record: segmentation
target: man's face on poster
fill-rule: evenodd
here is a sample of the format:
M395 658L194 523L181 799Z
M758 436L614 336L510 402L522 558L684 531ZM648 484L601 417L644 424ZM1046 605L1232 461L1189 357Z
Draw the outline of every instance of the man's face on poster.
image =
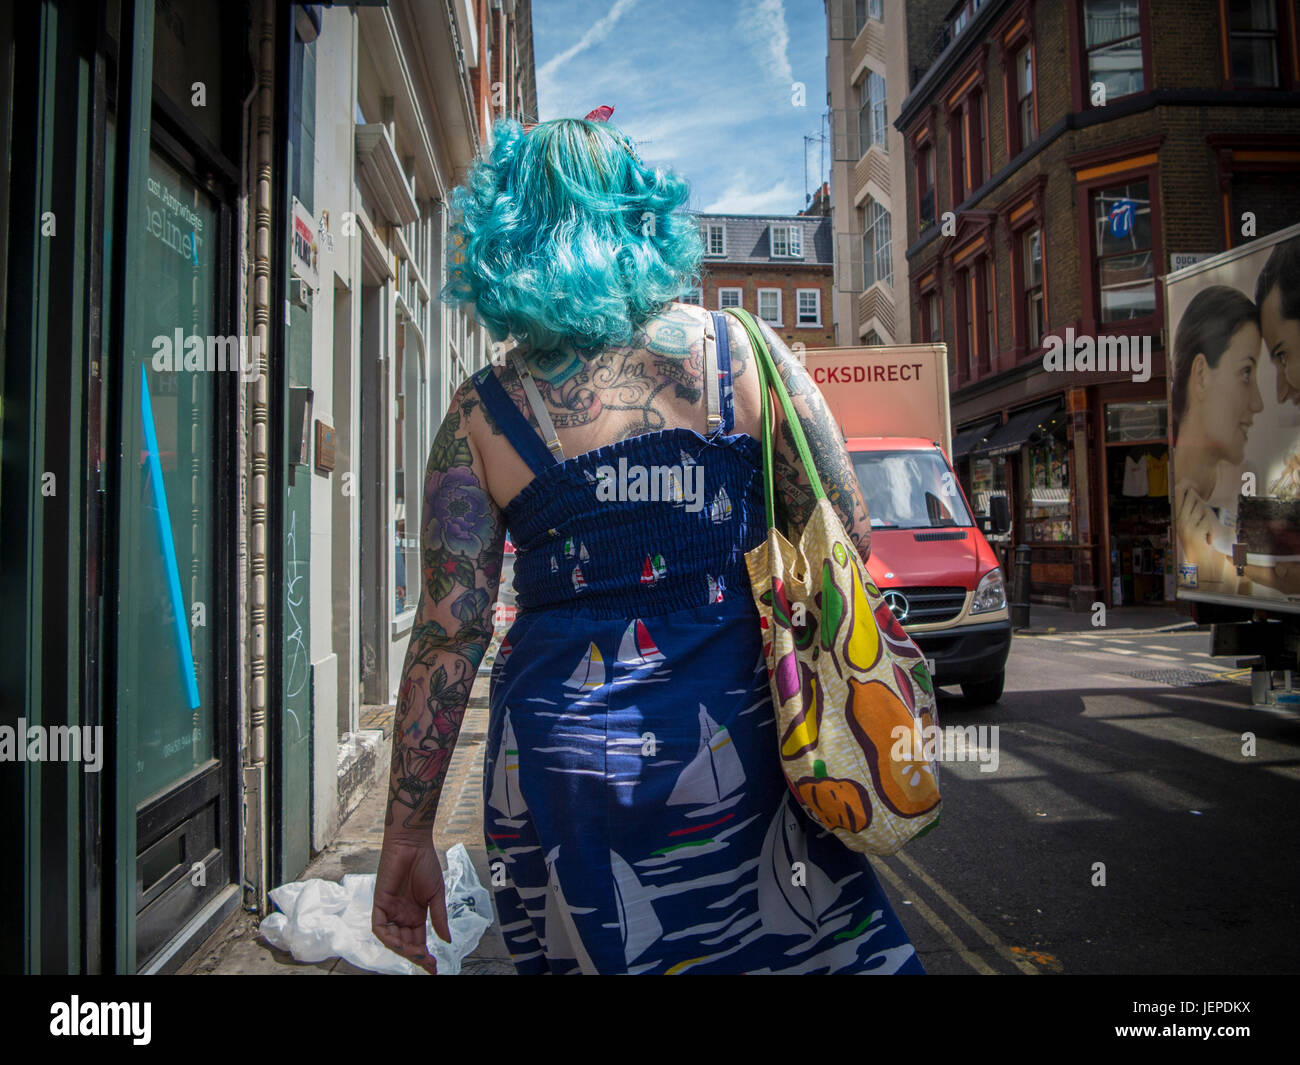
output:
M1277 398L1279 402L1290 402L1300 406L1300 320L1283 316L1281 287L1276 284L1261 305L1261 331L1277 372Z

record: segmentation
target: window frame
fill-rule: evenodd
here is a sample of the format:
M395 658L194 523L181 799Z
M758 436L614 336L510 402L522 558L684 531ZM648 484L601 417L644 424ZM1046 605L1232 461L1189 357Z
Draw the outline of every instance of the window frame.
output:
M680 302L698 306L704 306L704 291L702 287L698 286L690 289L684 294Z
M765 322L770 326L784 328L783 315L783 290L778 287L764 287L756 288L756 317ZM775 319L763 317L762 310L763 296L775 294L776 298L776 315Z
M1086 44L1086 7L1089 0L1067 0L1069 23L1074 35L1074 45L1069 49L1071 72L1073 111L1078 112L1094 110L1091 104L1091 83L1088 77L1088 54L1090 50ZM1153 91L1151 75L1152 71L1152 45L1150 15L1150 6L1148 0L1134 0L1138 3L1139 34L1142 62L1143 88L1135 93L1107 98L1107 105L1113 104L1116 100L1125 99Z
M795 304L796 315L794 324L796 328L821 328L823 324L822 319L822 290L818 288L797 288L795 292L796 297ZM801 297L807 294L812 294L815 298L815 311L816 317L815 321L807 322L802 321Z
M950 209L954 210L982 186L991 174L986 74L989 46L987 41L977 49L976 57L948 82L958 87L945 94L944 102L946 117L950 178ZM978 133L979 143L972 152L974 133Z
M1163 219L1158 151L1165 134L1157 135L1069 157L1065 161L1074 174L1079 248L1082 256L1086 255L1087 268L1080 271L1081 332L1094 336L1121 333L1160 333L1164 323L1163 287L1159 280L1163 272L1164 252L1161 228ZM1153 266L1154 310L1144 317L1107 323L1101 321L1100 282L1094 237L1092 207L1094 193L1099 190L1146 179L1150 197Z
M1004 135L1008 161L1014 158L1037 139L1041 129L1038 86L1039 82L1038 55L1032 4L1023 1L1009 12L997 34L1003 70ZM1026 142L1021 120L1021 109L1019 57L1027 49L1029 50L1032 87L1028 96L1031 101L1032 137Z
M1013 300L1011 319L1012 336L1010 350L1000 368L1005 369L1041 352L1044 341L1050 330L1050 309L1045 201L1045 191L1048 180L1047 175L1039 175L1015 191L996 211L1002 224L1010 263ZM1038 345L1031 347L1027 301L1027 281L1023 254L1023 239L1027 232L1035 228L1039 230L1042 261L1042 288L1043 329Z
M892 216L890 211L868 194L865 198L860 209L863 213L862 233L863 291L867 291L876 283L882 281L888 284L892 290L894 282L892 251L893 238L892 231ZM874 236L879 232L881 219L887 219L889 234L888 251L888 277L881 277L877 268L880 252ZM868 233L872 234L871 255L868 258L866 241ZM872 267L868 282L867 259L870 258ZM876 208L878 212L872 220L872 208Z
M873 146L887 153L889 128L887 95L888 85L886 76L868 67L864 71L862 80L857 83L858 91L858 119L860 146L860 158L866 155ZM879 100L872 97L872 78L879 79L881 86L881 94ZM879 105L879 126L881 137L880 142L876 141L877 123L877 105ZM864 114L866 115L865 137L863 136Z
M770 257L782 259L803 259L802 227L795 223L775 223L770 226L769 239L769 249ZM776 250L776 235L779 231L784 234L786 250L782 253Z
M718 310L723 310L730 306L739 307L743 307L743 299L744 291L743 287L737 286L718 286L717 293ZM723 304L724 293L735 293L738 301L734 304Z
M1278 0L1274 0L1274 11L1277 24L1276 33L1276 58L1279 83L1275 86L1238 85L1233 75L1231 46L1233 34L1231 28L1228 6L1229 0L1218 0L1222 87L1229 90L1272 92L1295 91L1300 87L1300 44L1297 40L1297 29L1294 9L1291 4Z
M1207 147L1215 154L1220 198L1223 248L1230 249L1257 238L1242 238L1240 231L1240 219L1233 201L1233 177L1240 173L1288 173L1300 166L1300 135L1211 133L1206 138Z
M706 222L705 251L705 256L712 258L725 258L727 253L726 249L727 241L726 225L722 222ZM712 242L714 228L720 230L722 250L717 253L712 250Z

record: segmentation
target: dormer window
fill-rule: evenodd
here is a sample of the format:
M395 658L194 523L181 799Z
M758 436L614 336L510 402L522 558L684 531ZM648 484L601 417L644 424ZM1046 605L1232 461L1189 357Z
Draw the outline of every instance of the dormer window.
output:
M725 225L721 223L708 223L706 227L706 254L713 256L726 256L726 234Z
M796 225L772 225L771 230L771 256L776 257L802 258L803 254L802 245L802 232L800 227Z

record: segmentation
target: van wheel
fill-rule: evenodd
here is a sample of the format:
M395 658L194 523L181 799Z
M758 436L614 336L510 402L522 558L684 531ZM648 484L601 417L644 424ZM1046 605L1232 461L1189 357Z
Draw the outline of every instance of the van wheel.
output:
M962 693L968 703L975 705L987 705L997 702L1003 693L1005 677L1005 669L992 676L973 681L964 682L960 685Z

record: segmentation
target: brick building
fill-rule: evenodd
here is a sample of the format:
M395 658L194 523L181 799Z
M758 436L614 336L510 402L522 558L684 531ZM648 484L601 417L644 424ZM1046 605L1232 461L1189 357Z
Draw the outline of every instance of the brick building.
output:
M1012 544L1032 545L1035 598L1087 606L1172 599L1168 544L1166 346L1161 278L1186 256L1216 253L1300 220L1300 56L1296 0L1250 4L1229 0L917 0L906 5L913 85L896 120L906 145L908 194L905 233L915 339L949 344L955 463L979 511L992 495L1007 495L1013 518ZM1150 346L1150 378L1131 371L1049 372L1044 369L1045 340L1072 335Z
M686 295L686 301L717 309L739 305L765 321L789 344L802 343L809 348L835 345L831 301L833 274L831 222L828 216L807 214L763 216L704 214L698 216L706 253L702 268L702 287Z

